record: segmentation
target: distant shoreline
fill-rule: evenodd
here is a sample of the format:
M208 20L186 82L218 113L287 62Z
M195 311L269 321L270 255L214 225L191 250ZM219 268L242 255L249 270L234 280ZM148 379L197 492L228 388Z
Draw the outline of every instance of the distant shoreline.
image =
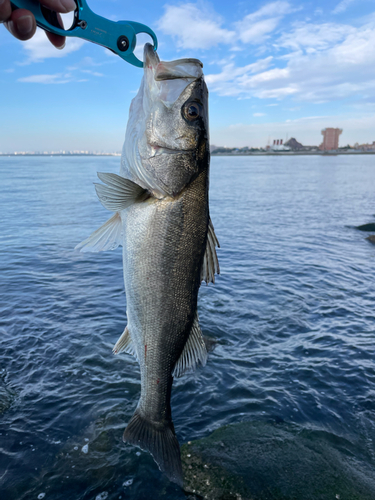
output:
M80 156L78 157L107 156L116 156L120 157L122 153L109 153L97 154L75 153L70 154L56 153L4 153L0 153L0 156L8 157L12 156L17 157L43 157L41 156L47 157L56 156L71 157L75 157Z
M210 156L231 156L235 157L240 156L307 156L311 155L328 157L326 156L351 155L368 155L375 154L375 151L367 151L327 152L315 151L311 152L307 151L274 151L270 152L258 152L236 153L218 153L212 152ZM67 157L98 157L113 156L118 157L122 155L119 153L88 154L73 153L71 154L53 153L42 153L38 154L28 153L0 153L0 157Z
M368 155L375 154L375 151L368 151L338 152L327 152L313 151L315 152L303 151L300 152L296 151L282 151L277 152L273 151L274 152L260 152L238 153L218 153L212 152L210 156L307 156L311 155L322 156L327 157L327 156L350 155Z

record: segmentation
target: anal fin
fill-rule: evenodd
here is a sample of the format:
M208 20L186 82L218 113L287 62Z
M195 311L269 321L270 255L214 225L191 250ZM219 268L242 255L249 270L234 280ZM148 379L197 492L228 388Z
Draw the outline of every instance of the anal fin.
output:
M215 283L215 274L220 274L220 270L219 263L215 247L221 248L216 236L212 222L210 217L208 227L207 240L206 249L204 257L203 262L201 273L201 281L206 281L206 284L211 283L209 282Z
M192 328L181 355L174 368L172 375L174 377L180 377L187 371L191 371L195 369L198 364L205 366L207 359L207 350L199 324L198 312L196 312Z

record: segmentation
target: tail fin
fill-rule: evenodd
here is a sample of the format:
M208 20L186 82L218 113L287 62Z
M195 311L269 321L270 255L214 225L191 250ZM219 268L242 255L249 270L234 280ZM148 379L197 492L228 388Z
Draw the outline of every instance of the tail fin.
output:
M150 452L161 471L165 473L170 480L183 487L183 477L179 443L174 432L173 424L154 423L144 418L137 409L134 414L124 432L123 437L124 442L135 445L144 450Z

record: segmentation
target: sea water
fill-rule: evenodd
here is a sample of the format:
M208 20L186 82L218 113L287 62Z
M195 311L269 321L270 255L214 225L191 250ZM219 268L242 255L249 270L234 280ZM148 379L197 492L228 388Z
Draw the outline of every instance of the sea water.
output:
M200 287L199 312L203 332L216 345L205 367L174 381L172 411L177 436L181 443L205 437L222 425L244 421L272 421L296 424L303 429L314 428L350 441L356 451L353 458L375 463L375 248L355 226L375 221L375 156L214 157L211 164L210 197L211 216L221 247L218 251L221 273L214 285ZM123 430L133 413L140 394L139 367L130 355L112 356L112 348L126 325L126 301L123 282L121 249L95 254L74 252L74 247L110 217L95 196L96 171L119 173L119 157L0 157L0 498L8 500L44 499L63 500L166 498L185 499L184 493L161 474L150 455L121 441Z

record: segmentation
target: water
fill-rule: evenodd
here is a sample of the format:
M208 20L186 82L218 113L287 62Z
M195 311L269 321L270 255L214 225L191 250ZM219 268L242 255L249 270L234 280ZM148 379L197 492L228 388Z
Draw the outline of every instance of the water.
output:
M212 218L221 246L219 257L222 273L215 286L201 286L199 310L203 332L218 341L206 367L175 381L172 400L175 429L181 443L207 436L218 427L233 422L272 420L289 422L347 438L357 450L353 460L361 459L375 466L375 324L374 313L375 285L375 249L354 226L374 221L375 164L372 156L344 157L216 157L212 159L210 201ZM92 183L96 181L96 171L119 171L119 158L0 157L0 221L0 491L4 500L53 499L186 498L183 492L161 475L149 454L122 443L122 433L135 408L140 392L138 364L129 355L112 356L111 349L126 325L121 250L96 254L79 254L73 248L111 215L98 203Z

